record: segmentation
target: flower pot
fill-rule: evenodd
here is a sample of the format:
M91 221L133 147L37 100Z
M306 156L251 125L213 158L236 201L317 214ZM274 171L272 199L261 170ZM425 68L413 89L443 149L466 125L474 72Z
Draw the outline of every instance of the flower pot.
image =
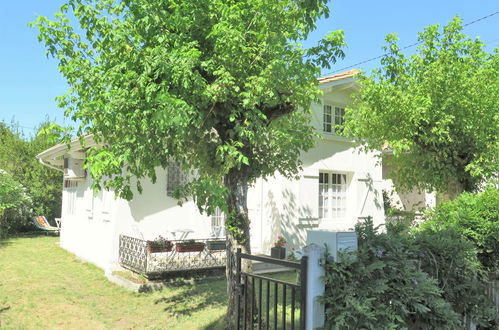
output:
M195 243L177 243L176 246L176 251L179 252L200 252L204 250L205 244L201 242L197 242Z
M271 256L272 258L281 259L285 259L286 254L286 250L285 247L272 247L271 250Z
M148 252L151 253L171 252L173 248L173 246L172 242L169 242L165 245L155 245L152 241L148 241L146 247Z
M212 241L207 241L206 244L208 250L213 251L225 250L226 248L226 241L224 240L214 240Z

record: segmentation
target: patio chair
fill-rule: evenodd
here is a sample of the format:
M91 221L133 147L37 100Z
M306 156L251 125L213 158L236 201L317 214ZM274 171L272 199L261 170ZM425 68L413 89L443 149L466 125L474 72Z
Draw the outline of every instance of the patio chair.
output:
M57 227L51 226L45 217L46 216L34 216L33 219L34 225L38 228L44 231L49 232L59 233L60 231L60 227L58 222L57 226L58 225Z

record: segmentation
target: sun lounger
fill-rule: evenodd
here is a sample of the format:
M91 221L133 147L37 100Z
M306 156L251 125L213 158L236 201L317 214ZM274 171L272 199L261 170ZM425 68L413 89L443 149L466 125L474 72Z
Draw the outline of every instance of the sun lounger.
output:
M38 228L44 231L50 232L54 232L59 233L60 231L60 227L57 227L51 226L45 217L46 216L34 216L33 219L34 225Z

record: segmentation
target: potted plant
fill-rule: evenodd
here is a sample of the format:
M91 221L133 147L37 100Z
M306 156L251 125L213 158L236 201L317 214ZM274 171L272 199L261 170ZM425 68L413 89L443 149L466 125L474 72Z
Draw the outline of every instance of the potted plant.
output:
M206 242L207 249L211 251L215 251L224 250L226 249L226 240L216 239L218 240L210 240Z
M285 245L287 242L283 236L278 236L276 242L274 243L274 247L271 248L271 256L272 258L281 259L285 259L286 255L286 252Z
M146 246L149 253L170 252L173 248L173 243L165 238L161 236L158 236L157 238L151 241L147 241L147 245Z
M204 250L205 244L206 243L201 242L197 242L194 240L188 240L182 242L176 243L176 251L179 252L200 252Z

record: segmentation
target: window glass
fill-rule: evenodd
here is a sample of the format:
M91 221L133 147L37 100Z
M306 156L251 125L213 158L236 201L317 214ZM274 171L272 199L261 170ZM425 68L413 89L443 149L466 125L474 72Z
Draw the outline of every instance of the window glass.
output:
M218 208L216 208L215 212L211 217L211 236L215 238L220 238L225 237L224 222L224 215L222 211Z
M319 217L325 219L333 219L344 218L346 215L346 207L347 199L346 201L347 181L346 174L331 173L325 172L319 172ZM332 180L328 180L330 176Z
M332 107L329 105L324 105L323 116L323 128L324 132L332 132Z

